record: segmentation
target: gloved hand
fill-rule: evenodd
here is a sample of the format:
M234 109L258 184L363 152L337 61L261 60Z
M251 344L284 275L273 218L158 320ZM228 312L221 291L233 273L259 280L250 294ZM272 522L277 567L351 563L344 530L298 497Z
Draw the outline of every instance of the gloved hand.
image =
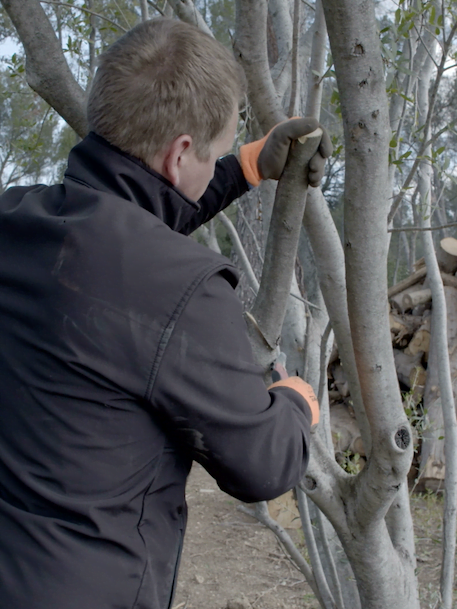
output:
M287 387L296 391L304 398L310 407L312 416L311 426L318 424L320 415L319 405L313 389L310 385L297 376L291 376L278 381L270 385L269 389L277 387Z
M333 149L329 135L316 119L294 117L278 124L265 136L261 139L240 147L240 163L247 182L257 187L262 179L279 179L284 169L292 141L311 133L319 127L323 130L322 137L318 150L309 163L309 174L308 179L311 186L317 187L324 176L325 161L332 153Z

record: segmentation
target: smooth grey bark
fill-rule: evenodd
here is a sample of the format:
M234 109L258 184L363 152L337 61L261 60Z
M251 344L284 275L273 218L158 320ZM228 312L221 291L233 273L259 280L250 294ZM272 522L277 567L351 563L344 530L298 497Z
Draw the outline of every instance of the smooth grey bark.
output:
M243 505L238 506L241 511L255 518L261 522L271 530L272 530L298 569L302 572L320 604L324 607L322 599L319 592L313 572L308 564L296 547L286 530L281 527L269 514L266 502L258 502L255 507L255 511Z
M220 212L217 217L229 234L233 246L237 254L241 266L246 276L248 282L252 289L257 293L259 288L259 283L255 275L250 262L248 258L237 231L234 225L224 212Z
M147 0L140 0L140 2L141 18L143 22L148 20L149 18L149 11L148 4Z
M329 587L325 573L323 568L312 528L307 501L306 495L301 488L296 488L299 511L300 515L307 548L317 586L321 595L324 609L343 609L343 603L341 598L335 600Z
M370 454L371 444L371 433L364 407L352 341L347 304L346 275L343 250L337 230L330 212L322 193L319 189L309 189L303 222L315 256L320 286L332 325L340 356L350 388L351 397L356 417L360 430L366 453Z
M312 41L312 48L309 72L309 77L307 101L305 112L305 116L312 116L319 119L321 108L323 87L322 85L324 72L325 68L327 31L323 9L321 0L316 0L316 5L315 18L313 26Z
M259 291L251 312L250 321L255 318L255 330L250 332L252 340L258 343L259 333L263 340L253 350L260 364L268 367L278 346L295 266L295 261L308 184L307 166L310 159L317 150L320 139L320 133L315 137L310 137L303 143L298 142L290 153L287 163L278 185L267 241L264 263ZM276 298L270 297L273 292ZM265 349L265 343L269 349Z
M203 17L194 4L193 0L167 0L167 5L172 7L176 15L181 20L197 27L209 35L214 36L206 23Z
M80 137L85 137L87 130L87 124L85 112L85 93L73 76L63 54L59 41L50 22L42 8L38 0L2 0L2 4L14 24L26 54L26 75L28 84L37 93L64 118Z
M428 282L432 291L433 313L433 346L438 362L438 371L444 427L445 479L444 513L443 518L443 556L440 585L441 599L440 609L452 609L456 546L457 480L457 462L455 457L457 449L457 424L448 349L446 303L443 284L435 253L432 232L423 230L422 235ZM425 157L420 161L418 180L423 211L421 218L423 227L430 227L431 217L431 183L432 167L429 159L432 151L430 145L424 149ZM418 103L420 124L425 124L424 142L430 139L430 126L426 124L429 111L429 88L433 67L432 57L428 57L419 80L418 93Z
M290 57L292 36L292 22L290 10L290 2L282 0L269 0L268 5L278 56L278 60L270 69L273 82L279 99L283 99L287 89L290 85L291 69Z
M411 431L402 407L391 347L387 308L387 239L385 229L387 223L389 119L383 76L383 70L373 3L366 0L323 0L339 89L345 132L346 163L345 200L345 251L349 317L363 401L371 429L372 447L366 467L351 483L343 495L347 511L347 527L352 533L351 537L330 518L342 541L354 571L364 609L397 608L406 609L418 606L414 550L411 516L405 497L406 475L412 459ZM385 517L393 501L399 515L391 518L398 533L393 540L387 532ZM373 555L384 557L382 567L373 560ZM358 540L363 529L365 551Z
M264 134L285 118L280 99L276 92L269 68L267 50L267 36L266 29L268 5L266 0L236 0L236 36L234 44L234 50L245 72L248 83L248 96L256 118Z

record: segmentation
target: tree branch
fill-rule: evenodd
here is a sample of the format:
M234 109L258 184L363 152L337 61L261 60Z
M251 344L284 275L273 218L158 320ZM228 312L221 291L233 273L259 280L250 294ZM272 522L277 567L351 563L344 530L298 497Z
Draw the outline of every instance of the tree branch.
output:
M388 229L388 232L418 232L429 231L440 230L448 228L457 226L457 222L453 222L447 224L436 226L415 226L411 227L409 226L405 227L393 228Z
M245 71L248 83L248 95L256 117L264 133L286 118L272 80L268 62L266 28L268 6L266 0L236 0L236 27L237 33L234 45L235 52Z
M306 495L299 486L296 490L297 496L297 501L307 548L317 586L324 602L325 609L342 609L342 604L337 605L329 588L322 565L317 546L310 518L308 505Z
M292 77L290 98L288 114L289 118L295 116L295 109L299 77L298 72L298 60L299 46L298 42L299 34L300 10L300 0L294 0L293 25L292 48Z
M104 21L111 24L118 29L123 32L129 31L116 22L108 18L103 15L85 7L78 6L76 5L63 2L60 2L56 0L39 0L41 4L46 4L60 6L65 7L69 9L76 9L99 18Z
M322 606L324 606L312 571L308 564L296 547L289 535L269 514L266 502L261 502L256 504L255 511L250 509L243 505L238 506L239 510L258 520L273 532L279 540L291 558L295 565L305 577L308 583Z
M2 0L3 5L14 25L25 50L26 56L26 75L28 83L49 105L53 107L80 136L84 137L87 131L87 125L85 111L85 93L72 75L52 26L38 0Z
M175 13L181 20L197 27L209 35L213 37L213 34L192 0L168 0L168 4L172 7Z
M235 227L225 213L222 211L216 216L226 229L228 233L241 265L245 273L247 281L256 294L259 289L259 283L256 277L241 241L237 231Z
M273 351L278 343L284 318L294 268L298 242L305 204L308 182L308 162L317 149L320 139L319 135L308 139L304 144L297 142L294 149L290 152L287 164L278 185L267 241L265 259L259 291L251 312L256 321L266 342ZM275 299L270 297L274 291Z

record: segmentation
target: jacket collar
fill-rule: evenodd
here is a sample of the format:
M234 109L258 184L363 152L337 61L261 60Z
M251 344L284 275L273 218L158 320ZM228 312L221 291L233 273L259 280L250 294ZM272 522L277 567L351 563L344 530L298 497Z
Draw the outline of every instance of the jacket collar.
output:
M65 175L65 179L74 180L99 191L109 193L135 203L156 216L171 228L176 231L188 223L191 217L200 210L200 204L189 199L162 176L136 158L111 145L105 139L92 132L71 150Z

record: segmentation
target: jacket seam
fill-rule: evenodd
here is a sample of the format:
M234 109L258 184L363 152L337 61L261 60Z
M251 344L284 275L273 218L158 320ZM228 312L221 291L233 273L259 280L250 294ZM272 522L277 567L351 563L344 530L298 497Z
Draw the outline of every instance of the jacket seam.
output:
M182 312L198 286L205 278L221 269L231 266L226 263L220 263L209 268L205 268L188 287L175 308L167 324L162 333L153 363L152 364L144 397L147 402L150 399L158 373L163 356L170 340L177 322Z

